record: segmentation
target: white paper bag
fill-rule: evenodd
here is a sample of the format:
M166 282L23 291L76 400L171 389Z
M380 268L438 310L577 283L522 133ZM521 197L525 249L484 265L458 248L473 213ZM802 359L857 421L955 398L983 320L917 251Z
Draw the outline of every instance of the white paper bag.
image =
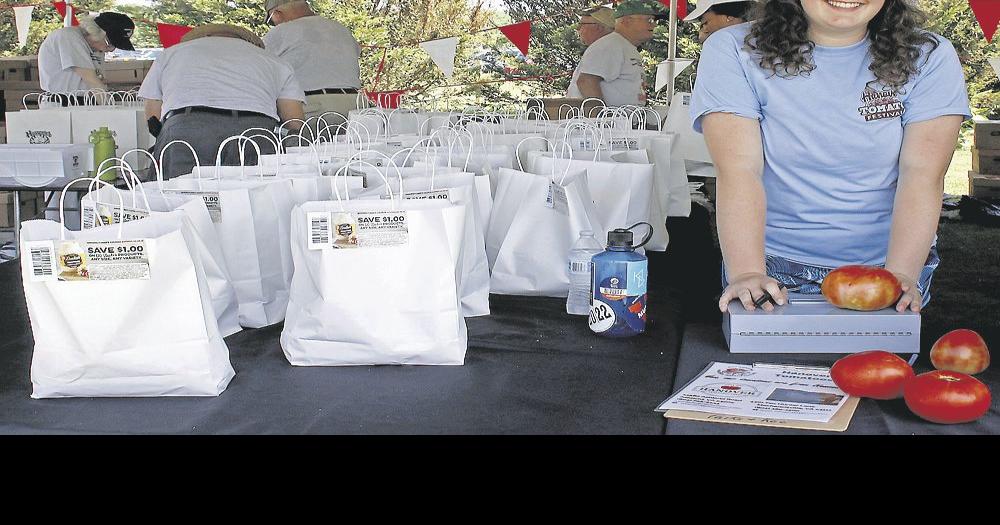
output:
M463 365L467 344L466 325L460 311L458 292L458 269L464 225L464 207L437 200L353 200L303 204L293 210L292 240L295 269L287 315L280 340L286 358L294 365L355 365L400 364ZM390 229L354 228L337 227L335 213L350 213L355 221L380 217L397 227L399 217L405 218L405 233ZM345 234L343 246L349 246L348 236L359 239L357 247L334 248L338 233ZM373 239L376 246L366 245L368 239Z
M6 126L7 144L73 144L72 123L72 117L70 112L62 109L38 109L36 110L25 110L6 113Z
M31 367L32 397L215 396L223 392L234 375L226 346L218 329L200 257L191 253L196 243L181 211L150 215L147 219L75 232L65 230L59 222L45 220L25 221L21 231L21 248L27 256L21 258L23 283L35 344ZM106 250L114 255L96 255Z
M567 262L570 249L582 230L605 231L597 217L587 184L587 175L582 171L554 177L501 169L499 182L487 244L488 251L496 253L491 276L491 293L518 295L566 297L569 289L569 280Z
M462 256L459 262L460 270L459 294L462 306L462 314L466 317L489 315L490 274L485 249L484 227L478 208L477 192L474 181L477 177L470 173L436 175L428 177L407 178L403 180L403 199L441 199L465 207L465 215L464 236L462 240ZM398 180L389 178L387 186L381 179L379 184L358 195L358 198L388 198L390 194L400 195L400 186Z

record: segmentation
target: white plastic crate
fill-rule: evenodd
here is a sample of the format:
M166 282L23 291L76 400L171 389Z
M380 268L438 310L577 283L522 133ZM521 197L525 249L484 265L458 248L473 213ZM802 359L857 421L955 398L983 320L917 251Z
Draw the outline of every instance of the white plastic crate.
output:
M75 178L86 176L90 168L93 144L60 145L46 144L33 145L25 144L0 144L0 186L11 187L19 186L29 188L33 188L65 184Z

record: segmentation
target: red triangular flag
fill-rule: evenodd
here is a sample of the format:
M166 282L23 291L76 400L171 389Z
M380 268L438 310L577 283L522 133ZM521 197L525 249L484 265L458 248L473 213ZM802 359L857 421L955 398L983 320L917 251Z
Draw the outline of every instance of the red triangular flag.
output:
M987 40L991 42L994 35L1000 22L1000 1L994 0L969 0L970 5L982 30Z
M678 0L677 7L677 19L682 20L687 16L688 12L687 4L686 0ZM660 0L660 3L667 7L668 10L670 6L670 0Z
M521 52L525 56L528 54L531 31L531 21L526 21L504 26L498 28Z
M164 49L168 48L180 42L181 38L194 28L189 26L161 23L157 22L156 25L160 41Z
M64 21L66 12L66 3L63 1L51 2ZM76 16L76 6L73 9L72 21L72 25L76 26L80 24Z

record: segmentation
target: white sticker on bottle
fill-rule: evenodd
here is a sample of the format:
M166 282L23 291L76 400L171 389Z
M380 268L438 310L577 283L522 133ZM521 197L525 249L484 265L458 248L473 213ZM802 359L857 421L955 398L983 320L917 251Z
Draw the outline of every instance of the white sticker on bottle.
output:
M594 333L601 333L606 331L614 325L616 320L616 316L615 312L611 306L597 299L592 299L589 320L589 326Z
M169 193L185 195L197 196L202 198L205 204L213 223L220 223L222 220L222 209L220 197L218 192L206 192L194 190L186 190L164 189L163 193Z
M564 215L568 215L568 201L565 188L551 180L548 185L545 206L552 209Z
M90 241L60 241L56 257L56 276L59 281L122 280L150 279L150 272L146 241L141 239L138 240Z

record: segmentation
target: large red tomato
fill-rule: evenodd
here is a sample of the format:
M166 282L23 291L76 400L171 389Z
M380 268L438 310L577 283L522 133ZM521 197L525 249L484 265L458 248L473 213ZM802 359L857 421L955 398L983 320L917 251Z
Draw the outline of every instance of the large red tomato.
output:
M924 419L935 423L950 424L970 422L979 418L989 410L992 396L986 385L971 376L957 372L939 370L921 374L908 381L904 387L904 396L905 402L912 412Z
M908 363L894 354L879 349L850 355L835 362L830 371L831 377L836 385L847 394L877 399L894 399L903 396L903 384L914 376L914 372Z
M945 334L936 341L932 347L930 354L931 362L936 369L954 371L972 375L977 374L985 370L990 365L990 355L984 339L976 332L968 329L956 329Z
M865 311L879 310L894 305L902 293L901 285L897 278L889 271L879 267L858 265L850 265L840 267L832 271L824 278L821 288L822 293L832 305L842 308Z

